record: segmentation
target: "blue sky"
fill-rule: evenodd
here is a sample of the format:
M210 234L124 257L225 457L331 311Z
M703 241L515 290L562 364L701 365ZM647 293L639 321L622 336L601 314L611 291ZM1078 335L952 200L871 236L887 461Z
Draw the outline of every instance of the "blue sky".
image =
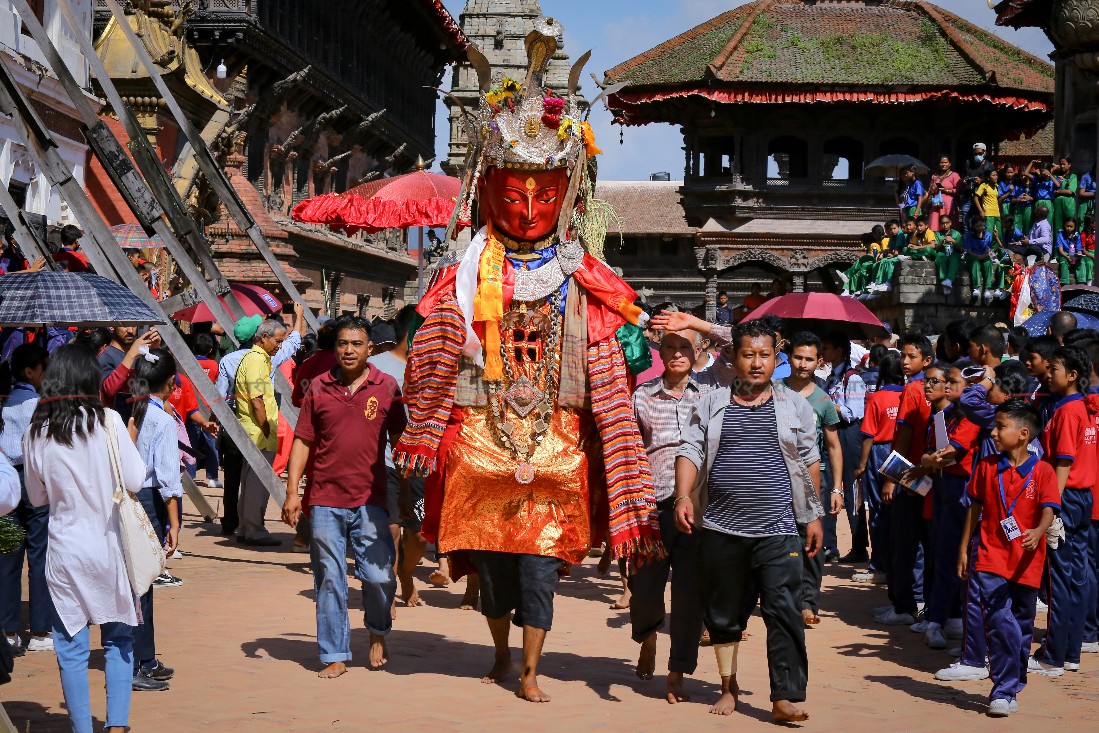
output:
M606 70L650 48L729 9L745 4L746 0L540 0L543 13L560 21L565 29L565 49L573 59L592 48L592 57L585 70L585 94L592 100L594 85L586 72L592 71L601 77ZM669 171L674 179L681 179L683 170L682 138L676 126L662 124L625 128L623 145L619 144L619 127L610 124L610 115L601 104L590 118L604 154L600 159L600 177L604 180L647 180L650 172ZM1053 47L1043 33L1036 29L1013 30L996 26L994 14L985 0L937 0L936 4L1044 59ZM446 156L447 109L440 102L436 125L438 133L436 144L438 161ZM444 0L445 6L457 19L465 4L465 0ZM450 87L447 79L443 88Z

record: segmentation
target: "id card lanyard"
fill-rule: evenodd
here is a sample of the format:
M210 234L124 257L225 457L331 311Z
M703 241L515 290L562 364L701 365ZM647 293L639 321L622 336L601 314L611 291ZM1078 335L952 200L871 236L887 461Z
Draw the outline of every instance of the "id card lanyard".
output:
M1003 475L1006 471L998 473L999 491L1002 506L1005 511L1005 517L1000 523L1008 540L1013 541L1022 535L1017 522L1013 516L1013 512L1019 500L1025 492L1029 477L1033 469L1032 469L1022 476L1022 483L1021 488L1009 507L1007 503L1006 494L1003 479Z

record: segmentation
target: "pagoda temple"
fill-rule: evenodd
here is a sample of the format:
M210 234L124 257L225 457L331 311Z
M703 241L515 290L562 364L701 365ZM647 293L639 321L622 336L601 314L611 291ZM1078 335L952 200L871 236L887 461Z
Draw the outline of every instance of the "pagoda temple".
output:
M931 165L945 152L959 167L976 140L986 143L994 157L1001 142L1031 137L1053 117L1054 67L934 4L917 0L756 0L722 14L608 70L603 84L626 83L609 101L617 123L627 126L661 122L681 125L685 154L683 184L678 191L687 223L695 229L694 250L700 275L698 296L683 305L713 304L716 291L727 288L735 299L751 281L768 280L778 273L789 278L793 289L835 289L834 272L857 257L862 233L896 214L892 182L864 174L864 166L879 155L909 154ZM630 276L629 262L609 258ZM738 268L751 272L748 278L735 276Z

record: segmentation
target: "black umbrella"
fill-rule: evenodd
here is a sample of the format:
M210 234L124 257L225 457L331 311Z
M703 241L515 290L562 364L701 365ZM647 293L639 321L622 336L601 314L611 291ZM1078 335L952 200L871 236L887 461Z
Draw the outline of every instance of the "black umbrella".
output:
M1099 293L1090 292L1086 292L1077 296L1070 300L1062 306L1062 310L1099 316Z
M0 324L8 326L74 325L97 326L125 326L166 323L165 318L147 305L124 286L104 277L88 273L40 271L17 273L0 276Z
M915 167L917 173L925 173L929 171L928 167L919 160L911 156L899 154L891 154L877 158L866 165L863 173L873 176L875 175L884 177L897 178L901 169L911 166Z

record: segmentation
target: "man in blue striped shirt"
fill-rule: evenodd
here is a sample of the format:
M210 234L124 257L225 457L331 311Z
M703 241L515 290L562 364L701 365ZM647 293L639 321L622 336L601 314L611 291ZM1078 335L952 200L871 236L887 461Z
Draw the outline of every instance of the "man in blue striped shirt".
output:
M736 654L757 596L768 632L767 644L773 720L780 723L803 721L809 716L795 704L805 700L808 670L803 621L799 600L803 552L812 558L821 550L820 456L816 441L816 416L807 400L774 379L778 336L769 323L762 319L740 323L732 333L734 383L698 398L676 459L676 527L686 535L698 532L699 576L705 623L713 642L722 681L722 695L710 712L727 715L735 711L737 699ZM798 523L805 525L805 543L798 537Z

